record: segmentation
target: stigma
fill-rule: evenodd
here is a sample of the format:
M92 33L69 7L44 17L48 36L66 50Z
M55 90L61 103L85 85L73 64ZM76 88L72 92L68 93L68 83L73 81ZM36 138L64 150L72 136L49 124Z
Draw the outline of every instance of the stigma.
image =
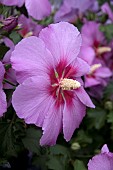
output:
M62 89L63 90L73 90L79 88L81 86L80 82L77 81L72 79L65 78L60 81L60 86Z
M91 66L89 74L91 75L92 74L99 68L103 65L100 64L95 64Z
M98 47L96 51L97 51L97 54L101 54L100 55L106 52L111 52L111 48L109 47Z

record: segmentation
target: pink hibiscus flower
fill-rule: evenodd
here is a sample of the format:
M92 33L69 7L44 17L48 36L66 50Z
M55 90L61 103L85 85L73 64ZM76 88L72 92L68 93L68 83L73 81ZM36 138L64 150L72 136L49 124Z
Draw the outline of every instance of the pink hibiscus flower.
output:
M110 152L106 144L102 147L101 152L101 153L95 156L89 161L88 166L88 170L112 170L113 168L113 153Z
M28 37L32 35L38 36L39 34L39 33L43 27L40 25L39 25L30 18L28 18L24 15L23 14L19 16L21 17L18 18L18 24L20 25L21 29L19 32L21 36L25 38L26 37Z
M6 97L6 96L2 88L3 88L3 83L2 85L4 74L5 74L5 70L2 63L0 61L0 117L4 115L2 114L5 113L7 108Z
M111 50L111 48L107 46L106 45L105 38L102 32L100 32L99 28L99 24L93 21L89 21L91 22L86 22L82 28L82 34L83 42L81 50L79 56L81 58L84 60L91 66L90 71L85 77L85 87L89 87L97 85L101 85L103 86L107 85L108 81L108 78L113 74L107 66L105 60L105 56L104 56L108 51L108 54Z
M95 59L102 64L103 64L104 60L104 58L103 54L107 53L108 51L108 54L111 50L111 49L106 43L106 41L103 33L99 30L99 26L100 26L97 22L93 21L89 21L85 23L82 28L81 32L83 40L80 56L83 59L88 63L90 64L88 65L92 65L92 63L93 63Z
M63 0L63 4L62 2L61 6L57 12L56 12L54 20L55 20L55 22L63 21L67 21L73 23L79 18L82 18L84 13L85 15L89 9L90 10L93 11L98 10L98 5L97 1L93 0Z
M86 106L95 108L94 106L84 89L82 81L80 77L85 74L89 71L89 66L86 62L81 59L77 57L80 49L81 43L81 37L79 32L76 27L66 22L62 22L57 24L52 24L40 32L39 38L32 36L24 39L16 46L11 58L12 66L16 71L17 75L17 79L20 84L14 92L12 101L14 109L19 117L24 119L26 123L30 124L34 124L43 128L43 135L40 141L40 145L54 145L59 134L63 128L64 137L68 142L73 134L74 130L78 127L86 113Z

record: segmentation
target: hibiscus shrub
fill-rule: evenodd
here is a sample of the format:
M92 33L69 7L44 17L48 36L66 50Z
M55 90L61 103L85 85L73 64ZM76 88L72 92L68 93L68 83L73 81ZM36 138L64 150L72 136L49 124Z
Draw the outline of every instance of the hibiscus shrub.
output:
M5 169L18 170L16 169L59 170L113 170L113 79L113 0L0 0L0 170Z

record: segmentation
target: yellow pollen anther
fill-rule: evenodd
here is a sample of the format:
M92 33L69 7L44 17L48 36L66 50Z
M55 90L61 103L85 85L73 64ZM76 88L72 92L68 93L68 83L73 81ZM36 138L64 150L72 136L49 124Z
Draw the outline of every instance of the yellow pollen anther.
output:
M102 66L101 64L95 64L91 66L89 74L93 74L96 70Z
M97 54L101 54L100 55L106 52L111 52L111 48L109 47L98 47L97 50Z
M62 79L60 83L60 88L61 86L62 90L73 90L78 88L82 85L77 81L72 79L65 78L63 79Z
M27 33L24 37L25 38L29 37L33 35L33 32L31 31Z

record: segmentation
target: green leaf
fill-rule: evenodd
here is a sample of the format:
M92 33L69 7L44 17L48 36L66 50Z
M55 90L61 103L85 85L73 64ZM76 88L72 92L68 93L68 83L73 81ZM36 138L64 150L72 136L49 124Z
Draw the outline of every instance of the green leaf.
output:
M48 168L52 170L65 170L65 166L62 160L63 159L61 159L57 156L54 156L50 157L50 159L47 163Z
M106 111L104 109L100 108L95 108L97 109L89 109L88 113L88 117L90 121L89 128L96 127L94 128L99 129L103 127L106 119Z
M60 155L69 156L69 152L67 148L63 146L57 144L57 145L54 146L50 148L50 150L51 154L58 155Z
M47 164L48 168L52 170L66 170L64 169L68 166L69 162L68 164L70 158L70 154L68 149L65 147L60 145L56 145L50 148L49 162L48 160Z
M87 144L88 142L88 144L92 143L92 138L87 134L88 133L82 130L79 130L76 138L76 142L83 144Z
M100 31L101 31L105 34L106 40L107 38L108 42L112 40L113 34L113 24L109 24L105 25L101 25L100 27Z
M113 81L111 81L106 87L104 90L104 97L105 99L109 99L113 94L113 93L110 92L113 92Z
M74 170L87 170L85 167L84 163L82 161L78 160L76 160L73 165L74 166Z
M21 40L21 36L15 31L14 31L8 36L13 40L14 44L16 44Z
M41 136L41 132L39 130L32 127L31 127L27 129L25 138L22 139L22 141L25 147L26 148L30 151L31 151L38 154L39 155L40 154L39 149L39 140Z
M107 117L107 121L108 123L112 123L113 125L113 110L110 112L109 113Z
M11 123L3 122L5 123L1 122L0 123L0 137L1 135L0 140L0 147L1 145L0 149L0 153L7 156L17 156L14 144L14 136L13 136Z
M6 53L9 49L9 48L4 45L0 44L0 59L2 59Z
M38 156L37 155L33 157L32 164L36 166L38 168L43 170L47 170L46 162L47 160L47 156L46 155L42 155Z

